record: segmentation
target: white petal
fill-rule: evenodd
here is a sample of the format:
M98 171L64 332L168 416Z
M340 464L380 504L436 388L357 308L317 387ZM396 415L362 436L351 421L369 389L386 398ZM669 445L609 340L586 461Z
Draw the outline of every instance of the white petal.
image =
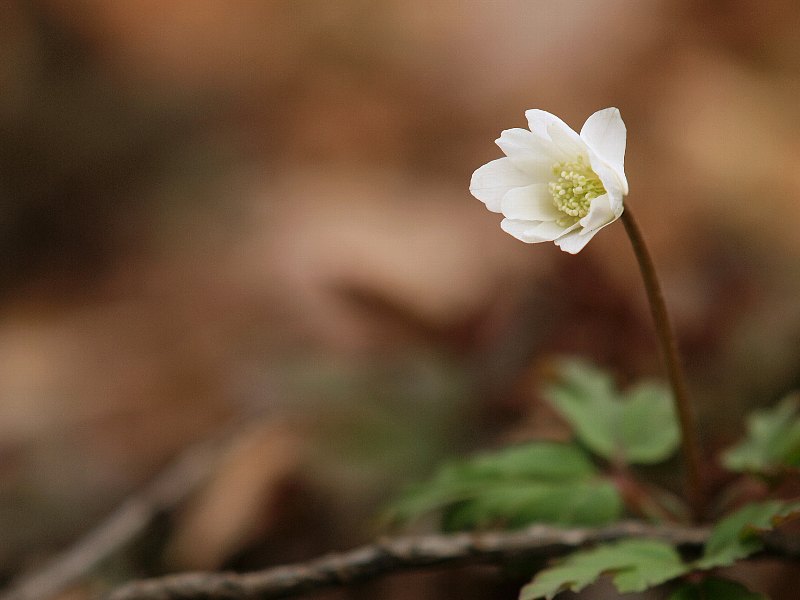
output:
M591 230L598 229L614 221L617 217L612 209L609 194L605 194L592 200L588 214L580 220L580 225L586 230Z
M607 193L593 200L591 206L589 214L579 221L581 229L570 233L554 241L564 251L575 254L581 250L595 236L598 231L616 221L621 215L624 209L621 199L617 202Z
M607 163L612 167L620 181L624 194L628 194L628 185L624 170L624 157L626 145L626 129L618 109L613 107L598 111L589 117L581 129L580 135L593 150Z
M624 211L624 207L623 200L621 196L615 196L609 193L609 202L616 219L620 218Z
M514 188L508 191L502 200L501 211L506 218L514 220L543 221L553 221L562 216L553 204L553 198L546 184L533 184L525 187Z
M566 161L575 161L578 156L588 156L588 150L587 145L579 135L560 121L551 123L547 127L548 134L554 145L559 151L561 160Z
M621 199L627 192L627 181L621 179L616 170L605 161L589 146L588 151L589 163L593 171L597 174L606 190L612 197Z
M478 199L485 203L488 209L494 212L500 212L502 198L512 188L527 186L532 182L530 176L517 169L509 158L504 157L490 162L480 167L473 173L470 185L470 192Z
M531 175L534 181L544 182L551 178L553 165L560 160L560 156L555 150L551 142L524 129L514 128L502 132L496 143L518 168Z
M524 112L528 122L530 131L541 137L549 139L548 127L553 123L564 129L572 129L558 117L546 111L538 109L531 109Z
M573 254L577 253L584 248L599 230L600 229L587 231L586 232L574 231L555 240L555 244L559 246L563 251Z
M545 222L538 222L523 220L504 219L501 223L501 227L505 232L522 241L528 243L550 242L561 236L569 230L551 221Z

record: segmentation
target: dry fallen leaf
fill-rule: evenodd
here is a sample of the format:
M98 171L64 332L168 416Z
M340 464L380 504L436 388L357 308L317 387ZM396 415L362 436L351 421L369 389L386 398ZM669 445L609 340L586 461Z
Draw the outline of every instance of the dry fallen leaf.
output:
M166 552L172 566L179 569L218 569L229 557L269 531L278 516L275 509L275 502L283 487L296 472L303 459L302 441L296 429L286 423L259 422L244 432L229 452L220 462L217 472L206 487L178 518L174 536Z

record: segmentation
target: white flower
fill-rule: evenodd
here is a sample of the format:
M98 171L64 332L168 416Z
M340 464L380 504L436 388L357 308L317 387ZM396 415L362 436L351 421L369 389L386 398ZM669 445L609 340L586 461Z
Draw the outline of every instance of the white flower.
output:
M471 179L470 192L490 210L504 214L501 228L524 243L553 242L565 251L574 254L580 251L599 230L619 218L624 211L623 196L628 193L628 185L624 170L624 157L626 142L626 128L616 107L598 111L589 117L578 134L557 117L543 110L528 110L525 114L531 131L518 128L503 131L496 142L507 157L491 161L476 170Z

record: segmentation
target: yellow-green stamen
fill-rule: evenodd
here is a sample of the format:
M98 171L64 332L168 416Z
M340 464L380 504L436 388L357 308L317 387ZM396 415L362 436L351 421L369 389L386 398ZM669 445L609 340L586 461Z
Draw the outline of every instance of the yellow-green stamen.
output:
M555 164L552 169L556 180L548 184L555 207L566 216L561 220L574 222L588 214L592 200L606 193L602 183L597 175L585 161L584 156L579 156L575 162L563 162Z

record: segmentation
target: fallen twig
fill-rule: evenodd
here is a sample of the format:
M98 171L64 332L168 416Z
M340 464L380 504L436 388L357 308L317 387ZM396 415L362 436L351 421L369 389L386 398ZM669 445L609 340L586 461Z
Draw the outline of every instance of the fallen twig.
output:
M562 555L586 545L628 537L657 538L685 548L699 548L708 537L708 529L700 527L655 526L637 522L624 522L607 527L594 529L582 528L566 529L539 525L515 532L464 533L386 539L344 553L332 554L308 562L282 566L245 574L197 572L176 574L158 578L135 581L114 590L107 596L107 600L263 600L294 596L310 591L368 580L387 573L441 565L473 563L500 563L515 557L552 557Z

